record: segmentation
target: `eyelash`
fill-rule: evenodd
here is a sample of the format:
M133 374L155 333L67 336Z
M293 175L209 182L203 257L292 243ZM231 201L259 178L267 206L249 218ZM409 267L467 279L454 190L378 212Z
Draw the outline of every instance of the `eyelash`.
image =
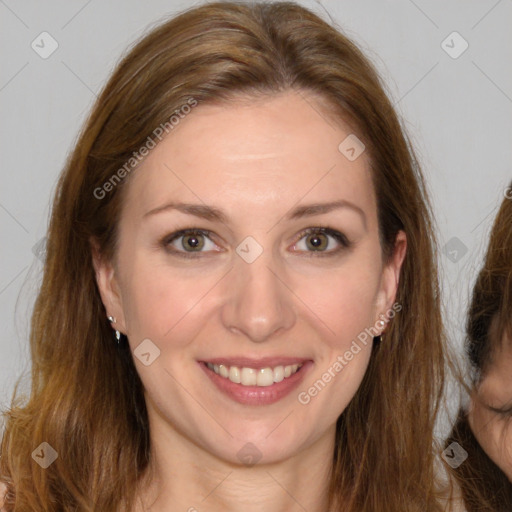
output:
M489 407L490 410L496 414L506 418L512 417L512 407L502 408L504 409L499 408Z
M305 251L310 253L307 257L329 257L334 256L345 249L351 248L352 244L343 233L329 227L310 227L300 232L296 244L307 235L312 234L324 234L332 237L341 245L337 249L326 251ZM202 252L189 252L177 250L169 247L172 242L183 236L190 235L202 235L210 239L211 231L195 228L186 228L165 236L160 243L167 251L179 257L190 259L201 257Z

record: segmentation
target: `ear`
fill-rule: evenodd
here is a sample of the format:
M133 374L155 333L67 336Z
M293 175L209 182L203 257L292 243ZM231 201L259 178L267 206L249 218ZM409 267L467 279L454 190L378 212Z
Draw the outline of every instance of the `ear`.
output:
M99 245L95 239L91 238L90 241L92 257L96 280L103 304L104 305L108 316L112 316L117 320L113 326L121 332L126 333L126 328L124 312L120 290L115 271L114 265L103 257L99 249Z
M404 231L400 230L396 235L393 253L389 260L385 265L382 272L381 282L376 304L378 317L376 321L380 320L384 321L381 332L385 331L387 323L389 319L385 313L392 309L398 288L401 268L405 257L407 246L407 238Z

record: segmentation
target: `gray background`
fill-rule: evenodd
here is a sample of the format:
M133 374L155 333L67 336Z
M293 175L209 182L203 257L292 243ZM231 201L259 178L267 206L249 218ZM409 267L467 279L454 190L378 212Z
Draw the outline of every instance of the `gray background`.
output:
M440 248L439 256L446 318L454 345L460 349L468 294L485 249L489 229L512 173L512 29L512 0L432 0L368 0L364 1L312 0L299 2L327 19L331 18L360 45L381 72L421 160L435 210ZM125 48L159 20L200 2L160 0L144 1L28 1L0 0L0 109L1 151L0 228L1 232L0 309L2 332L0 339L0 408L8 406L16 377L25 374L22 389L28 392L30 380L28 338L31 309L41 277L42 264L37 255L47 225L50 200L60 171L88 110ZM31 46L34 40L44 52L51 48L48 36L38 36L47 31L58 44L56 51L44 60ZM461 55L463 40L450 35L456 30L469 45Z

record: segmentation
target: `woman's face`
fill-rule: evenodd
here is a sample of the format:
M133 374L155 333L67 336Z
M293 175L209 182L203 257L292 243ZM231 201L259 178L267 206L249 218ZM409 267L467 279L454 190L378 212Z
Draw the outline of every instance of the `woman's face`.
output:
M198 105L150 154L130 178L119 227L119 241L116 264L97 262L97 278L107 311L117 318L116 328L127 334L144 388L151 428L229 462L273 462L299 454L323 439L334 441L335 422L357 391L370 359L372 336L364 329L381 330L379 314L388 318L396 292L400 267L405 253L405 236L400 232L394 258L384 265L379 242L376 203L366 152L354 159L360 149L348 138L352 131L329 122L312 96L290 92L262 101L224 106ZM185 229L202 231L183 236L177 233Z
M512 483L512 340L506 340L496 352L475 394L472 398L471 407L469 414L469 419L472 430L480 445L497 466L507 475L508 478Z

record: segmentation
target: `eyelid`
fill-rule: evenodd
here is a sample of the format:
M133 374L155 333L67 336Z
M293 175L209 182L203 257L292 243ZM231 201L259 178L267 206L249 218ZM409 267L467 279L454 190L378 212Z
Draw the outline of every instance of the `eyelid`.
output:
M332 237L337 240L338 243L347 248L351 246L352 244L344 234L338 230L334 228L327 226L321 227L310 227L303 230L297 235L297 241L299 241L306 235L316 233L321 233ZM335 252L333 251L323 251L329 253ZM309 251L314 253L316 251ZM317 252L322 252L321 250Z
M179 250L170 247L172 242L184 236L192 234L198 234L204 236L214 242L211 237L214 234L209 230L198 228L185 228L173 232L163 237L160 241L159 245L163 246L164 249L170 253L179 257L188 258L194 258L203 257L212 251L199 251L200 252ZM220 251L214 251L212 252L222 252Z
M506 416L508 415L512 415L512 405L506 406L502 408L492 407L494 406L487 405L487 408L493 412L497 414L498 414Z
M338 248L326 251L297 251L307 254L307 257L326 257L334 255L345 249L352 247L352 242L341 232L334 228L327 226L316 226L306 228L299 232L293 245L297 244L300 241L307 235L311 234L320 233L331 237L335 239L339 245ZM212 251L184 251L170 248L170 244L181 237L192 234L198 234L204 236L214 242L210 237L215 234L209 230L191 227L178 230L165 236L160 240L160 244L169 252L185 258L196 258L206 254ZM220 251L213 251L214 252L222 252Z
M344 253L353 248L353 242L348 239L345 234L334 228L327 226L320 227L310 227L303 230L298 234L296 240L292 246L293 247L301 241L306 235L320 233L334 238L338 246L332 249L321 251L296 250L292 251L301 253L301 257L308 258L332 258L339 257Z

